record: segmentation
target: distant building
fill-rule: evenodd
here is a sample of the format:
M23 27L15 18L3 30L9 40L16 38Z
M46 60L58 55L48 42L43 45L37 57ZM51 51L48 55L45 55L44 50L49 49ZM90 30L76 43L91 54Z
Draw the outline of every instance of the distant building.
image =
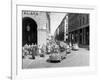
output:
M57 28L54 34L55 38L55 40L64 41L66 41L68 38L68 18L67 13L66 15L61 22Z
M46 12L35 11L23 10L22 13L22 45L25 45L26 43L29 44L33 44L31 43L39 45L43 45L44 44L45 46L47 41L48 35L50 32L50 18L48 13Z

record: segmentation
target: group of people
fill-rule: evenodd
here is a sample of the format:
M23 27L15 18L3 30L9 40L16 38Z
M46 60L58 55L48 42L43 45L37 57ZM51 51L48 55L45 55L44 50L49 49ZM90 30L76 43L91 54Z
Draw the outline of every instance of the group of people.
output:
M44 56L46 54L52 54L52 53L60 51L61 48L65 49L64 50L70 47L68 44L62 41L58 42L54 41L52 41L48 42L45 46L44 44L42 45L31 44L31 45L26 44L22 47L22 51L23 55L22 56L24 57L28 55L32 55L32 58L35 58L36 55Z
M36 55L41 55L45 53L46 49L45 45L43 44L42 46L34 44L28 45L29 44L25 44L22 48L22 53L23 55L22 56L24 57L28 55L32 55L33 59Z
M28 55L33 55L35 56L36 55L37 45L35 44L30 45L26 44L22 47L22 57L24 57ZM34 53L35 54L33 54L33 53Z

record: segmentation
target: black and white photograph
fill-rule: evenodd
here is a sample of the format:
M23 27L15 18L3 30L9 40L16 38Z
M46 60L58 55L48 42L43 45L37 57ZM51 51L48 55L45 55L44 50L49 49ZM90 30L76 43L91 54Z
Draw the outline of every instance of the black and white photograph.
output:
M22 27L22 69L27 69L44 68L48 68L73 67L80 67L89 66L90 60L90 21L90 14L88 13L79 13L63 12L45 11L24 10L23 10L21 11Z
M12 80L23 80L39 78L42 79L42 78L61 77L61 76L66 78L66 76L85 75L91 74L92 72L96 71L96 62L97 50L96 45L97 41L96 34L96 9L92 6L65 5L59 4L43 4L20 2L15 2L13 3L12 4L13 8L12 9L12 44L11 65L11 70Z

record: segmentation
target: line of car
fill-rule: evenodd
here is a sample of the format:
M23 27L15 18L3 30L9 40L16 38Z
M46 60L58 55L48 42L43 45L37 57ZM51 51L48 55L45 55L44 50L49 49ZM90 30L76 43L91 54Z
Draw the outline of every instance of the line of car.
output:
M71 53L71 50L73 50L77 51L79 49L78 44L73 44L73 46L70 46L64 43L62 44L66 46L60 46L58 50L55 52L53 52L53 53L49 55L49 59L47 60L52 61L57 61L61 62L62 60L66 58L67 54Z

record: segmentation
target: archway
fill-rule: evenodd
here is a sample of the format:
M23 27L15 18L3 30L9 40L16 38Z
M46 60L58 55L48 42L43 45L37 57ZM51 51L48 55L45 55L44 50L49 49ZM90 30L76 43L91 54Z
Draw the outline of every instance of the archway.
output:
M26 17L22 18L22 45L29 44L33 44L31 43L36 44L37 44L37 25L35 21L33 19L29 17Z

